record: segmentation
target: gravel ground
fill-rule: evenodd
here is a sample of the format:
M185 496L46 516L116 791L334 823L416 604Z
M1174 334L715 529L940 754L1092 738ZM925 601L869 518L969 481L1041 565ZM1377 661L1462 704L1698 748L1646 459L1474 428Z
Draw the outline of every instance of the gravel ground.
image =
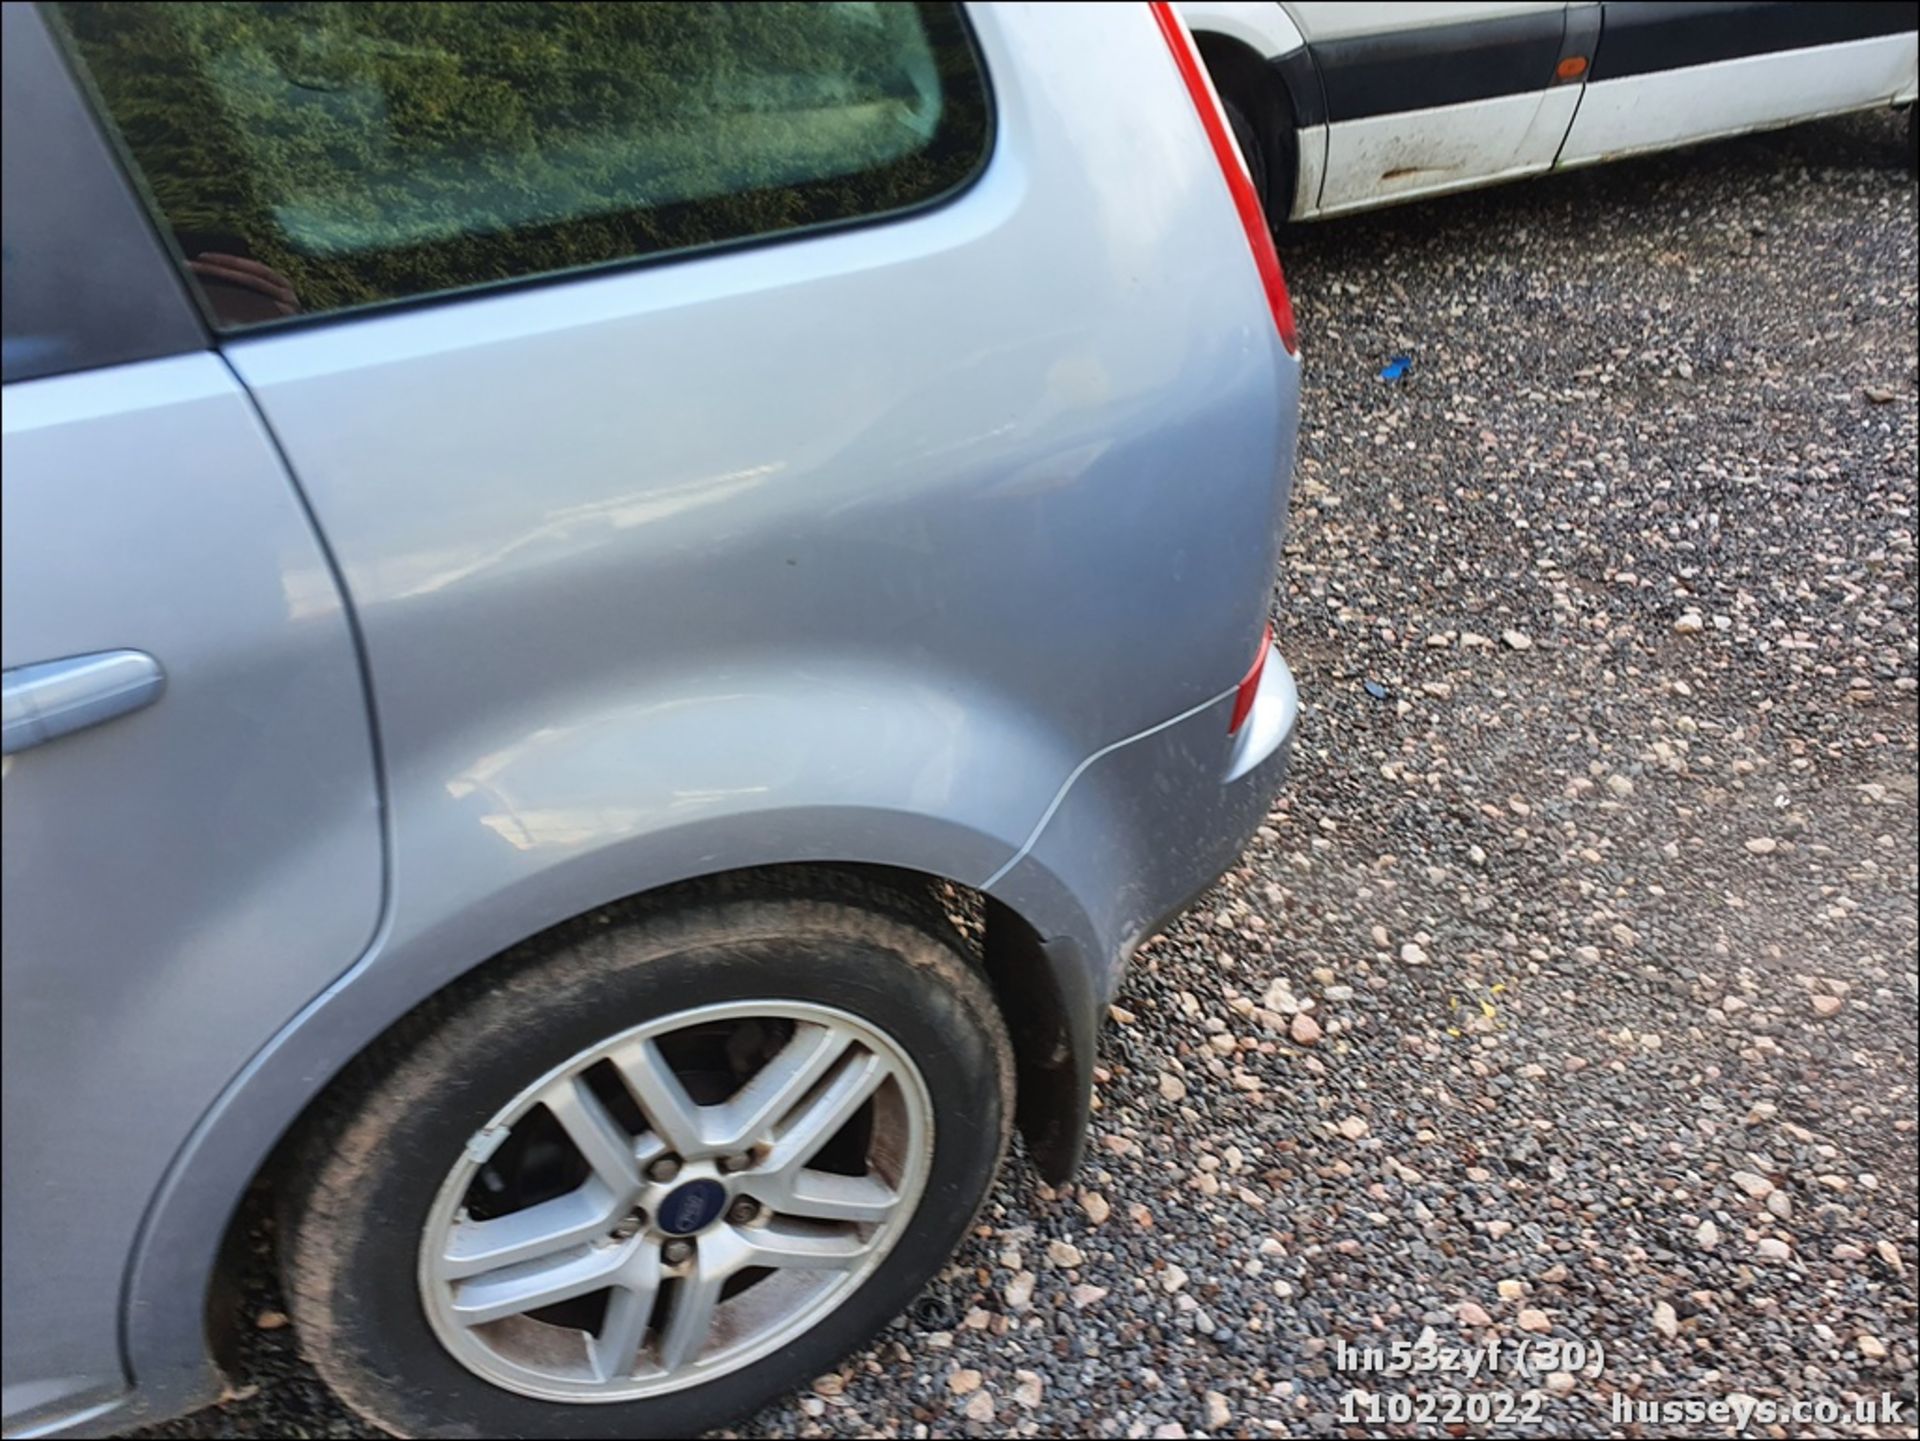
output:
M1309 361L1306 430L1276 620L1308 703L1290 785L1241 867L1137 962L1107 1034L1090 1157L1079 1185L1052 1191L1016 1159L966 1250L920 1306L863 1355L741 1431L808 1435L1305 1435L1340 1429L1343 1392L1411 1395L1407 1382L1338 1374L1334 1342L1579 1340L1591 1350L1585 1373L1543 1377L1538 1435L1616 1432L1612 1399L1903 1397L1905 1426L1784 1427L1772 1434L1915 1434L1916 1346L1916 192L1893 121L1872 115L1312 228L1285 245ZM242 1397L152 1435L358 1434L296 1359L286 1329L248 1329ZM1624 1434L1714 1434L1715 1427L1651 1424ZM1406 380L1375 378L1395 354L1413 358ZM278 1321L263 1267L251 1304ZM1470 1389L1526 1391L1510 1371Z

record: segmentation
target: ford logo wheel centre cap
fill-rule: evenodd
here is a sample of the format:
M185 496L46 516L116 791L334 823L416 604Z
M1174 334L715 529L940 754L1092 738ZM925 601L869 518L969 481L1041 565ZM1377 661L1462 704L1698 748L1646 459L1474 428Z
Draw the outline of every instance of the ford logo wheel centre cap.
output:
M718 1180L703 1178L690 1181L674 1189L658 1207L657 1220L660 1229L671 1235L686 1236L704 1229L722 1214L728 1199L726 1189Z

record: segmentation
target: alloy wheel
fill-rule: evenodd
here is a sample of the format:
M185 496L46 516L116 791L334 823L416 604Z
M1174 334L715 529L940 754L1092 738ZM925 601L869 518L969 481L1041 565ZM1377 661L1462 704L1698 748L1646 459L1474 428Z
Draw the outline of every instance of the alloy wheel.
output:
M466 1367L494 1384L530 1397L590 1403L621 1401L682 1389L748 1365L798 1338L848 1297L880 1264L916 1208L933 1153L932 1106L920 1072L896 1043L869 1023L835 1008L800 1001L770 1000L706 1005L632 1027L576 1055L523 1089L471 1138L436 1195L422 1234L418 1278L425 1311L440 1342Z

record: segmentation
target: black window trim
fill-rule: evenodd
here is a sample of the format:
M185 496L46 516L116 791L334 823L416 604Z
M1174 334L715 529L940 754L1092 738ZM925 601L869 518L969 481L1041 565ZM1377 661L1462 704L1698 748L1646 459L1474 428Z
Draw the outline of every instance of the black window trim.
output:
M186 257L161 220L161 210L148 194L138 167L115 128L103 120L105 108L90 82L81 74L72 80L157 242L167 258L212 346L220 348L254 339L283 335L633 271L670 265L918 218L954 205L973 189L990 169L999 149L999 114L991 71L970 18L968 0L949 0L979 83L984 125L983 140L973 167L945 191L890 209L639 255L619 257L565 269L478 283L463 287L254 322L242 328L222 328L198 286L186 285ZM65 46L48 35L67 69L75 68ZM9 7L23 0L0 0Z
M5 55L0 117L5 133L8 202L4 226L8 268L29 285L45 285L50 277L36 259L58 245L66 270L87 278L59 299L62 335L72 342L47 354L23 354L9 338L0 371L8 385L212 349L214 338L149 211L42 14L28 0L6 0L0 8L0 31ZM58 169L60 204L49 207L33 193ZM53 305L46 297L15 294L16 305Z

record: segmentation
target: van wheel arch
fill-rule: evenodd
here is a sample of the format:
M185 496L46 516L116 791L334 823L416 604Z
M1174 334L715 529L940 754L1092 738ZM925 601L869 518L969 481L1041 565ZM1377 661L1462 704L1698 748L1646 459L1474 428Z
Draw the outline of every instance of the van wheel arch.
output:
M1236 137L1245 145L1244 125L1261 154L1247 159L1261 190L1270 230L1277 231L1291 219L1297 195L1299 143L1294 121L1296 108L1284 82L1271 65L1243 42L1212 32L1197 32L1194 39L1211 78L1235 123Z

